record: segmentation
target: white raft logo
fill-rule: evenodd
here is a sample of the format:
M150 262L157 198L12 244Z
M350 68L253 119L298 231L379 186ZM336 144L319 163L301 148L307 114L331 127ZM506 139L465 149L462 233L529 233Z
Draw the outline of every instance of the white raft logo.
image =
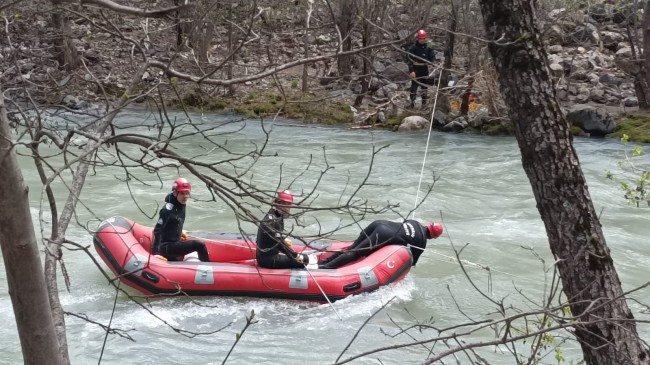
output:
M395 261L393 260L389 260L391 261L387 261L386 266L387 264L387 267L391 269L394 268L395 264Z

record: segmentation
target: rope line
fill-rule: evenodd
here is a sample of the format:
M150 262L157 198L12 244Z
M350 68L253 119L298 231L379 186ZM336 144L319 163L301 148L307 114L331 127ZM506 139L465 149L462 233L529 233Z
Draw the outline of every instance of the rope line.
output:
M433 109L432 110L430 119L430 123L425 151L422 163L421 171L420 175L415 199L414 206L411 216L412 219L415 219L415 213L418 203L420 187L422 182L425 165L428 152L429 145L433 122L433 118L435 111L437 103L439 92L439 88L442 77L442 72L440 72L440 76L438 78L438 82L436 91L434 99ZM438 66L434 71L434 73L436 69L442 69Z
M441 262L452 263L456 263L466 265L471 267L485 270L489 272L493 272L506 275L520 279L535 281L535 280L522 276L517 275L503 271L494 269L486 265L481 264L472 262L468 260L463 259L459 260L458 258L448 255L437 252L431 249L425 249L415 246L408 245L412 250L413 248L418 249L422 251L426 251L434 255L437 255L446 259L447 260L439 259L434 259Z
M411 219L415 219L415 213L418 205L419 193L421 187L429 146L433 123L433 120L437 104L439 93L440 85L442 78L442 67L436 67L432 73L433 73L437 70L440 70L436 92L435 94L433 107L429 121L430 123L424 155L422 162L421 170L413 210L411 214ZM455 257L439 253L432 250L426 250L434 254L442 257L454 263L458 263L485 270L524 279L529 279L527 278L502 271L496 270L489 267L489 266L478 263L474 263L464 259L459 260ZM416 248L425 251L426 249L408 245L412 248ZM445 261L440 259L439 259L439 261Z

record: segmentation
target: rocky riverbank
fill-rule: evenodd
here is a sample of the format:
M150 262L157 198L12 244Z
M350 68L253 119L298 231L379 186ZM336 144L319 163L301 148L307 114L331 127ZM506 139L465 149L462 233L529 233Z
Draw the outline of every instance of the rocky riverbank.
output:
M454 86L432 87L430 93L441 97L429 99L429 104L414 109L408 108L408 70L400 44L384 47L372 54L368 77L363 77L363 58L358 54L351 58L353 78L337 78L336 61L323 59L307 64L307 92L302 91L302 66L285 68L273 77L253 79L223 87L195 83L172 77L164 70L151 66L141 76L133 98L135 102L160 104L163 99L168 108L186 107L210 112L233 111L252 117L272 118L276 115L312 123L346 123L365 128L369 126L399 130L427 129L434 102L433 126L441 131L507 134L511 131L494 77L488 67L470 72L465 66L469 60L462 54L455 55L450 76ZM49 13L11 7L12 19L7 26L9 33L0 50L0 64L5 95L13 100L25 100L28 89L30 99L39 104L60 105L73 109L81 109L123 96L142 62L134 51L133 42L140 43L147 59L168 62L175 69L194 75L205 75L210 65L199 61L191 48L178 48L172 43L176 33L170 19L144 19L119 16L103 18L97 14L71 16L70 29L72 43L82 62L77 68L66 72L55 60L51 37L53 30ZM627 128L634 140L644 141L645 118L626 118L637 110L637 102L632 75L634 68L632 45L627 40L626 25L634 11L598 3L588 8L570 11L563 8L540 12L540 24L547 46L550 69L558 90L557 99L564 105L575 134L605 136L621 130L621 125L634 120L634 127ZM333 29L321 26L305 37L285 32L270 33L275 48L262 55L259 48L243 46L237 55L230 77L222 69L210 74L210 78L225 80L254 74L274 65L288 64L306 55L305 44L309 44L309 55L335 53L338 45ZM397 7L401 12L394 17L399 20L395 32L381 31L375 42L390 42L407 36L414 20L407 9ZM227 55L220 45L227 44L227 28L215 27L211 55L216 60ZM457 111L460 96L469 86L472 81L471 91L475 101L465 117ZM437 52L437 66L443 58L444 32L439 30L432 37L431 45ZM300 13L286 13L281 17L284 27L297 26L304 20ZM361 36L355 34L353 47L362 47ZM359 104L364 89L362 82L366 82L367 90ZM317 9L324 14L327 9Z

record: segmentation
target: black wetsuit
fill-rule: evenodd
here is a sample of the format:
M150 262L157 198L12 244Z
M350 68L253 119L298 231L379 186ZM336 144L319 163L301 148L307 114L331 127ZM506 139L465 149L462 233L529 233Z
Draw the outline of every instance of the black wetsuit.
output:
M153 230L154 236L154 240L152 248L152 253L162 255L171 261L178 260L179 257L197 251L201 261L210 261L207 249L205 245L202 241L194 240L181 241L181 237L185 218L185 205L181 204L171 192L165 199L166 203L159 212L159 219Z
M384 220L378 220L373 222L364 229L347 251L338 252L327 259L319 262L319 268L330 269L341 267L360 258L368 255L383 246L389 244L408 246L408 245L415 246L411 249L413 258L413 265L416 264L423 250L426 246L429 235L427 228L418 222L413 220L407 220L403 222L395 222Z
M283 234L284 228L284 221L281 213L272 208L265 216L259 227L257 235L257 252L256 256L258 265L261 267L274 269L291 268L304 268L304 265L296 260L298 254L285 243Z
M427 87L431 84L431 79L429 78L428 65L424 60L426 60L432 63L435 61L435 53L433 49L426 44L420 44L417 40L416 43L409 48L407 57L407 61L409 69L409 73L415 72L416 78L411 81L410 93L411 107L416 99L417 90L418 86L422 87L422 106L426 104L428 98Z

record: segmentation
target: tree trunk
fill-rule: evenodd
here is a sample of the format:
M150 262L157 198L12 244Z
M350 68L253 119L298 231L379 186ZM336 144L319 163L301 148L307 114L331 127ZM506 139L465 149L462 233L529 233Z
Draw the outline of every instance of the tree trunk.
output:
M54 30L54 37L53 41L54 45L54 55L59 64L59 67L68 70L74 70L80 63L79 56L70 38L71 31L68 18L65 10L59 7L63 2L63 0L51 0L55 8L51 14L51 19Z
M338 26L343 39L342 50L344 52L352 50L352 37L351 32L354 28L354 24L357 11L357 7L356 0L341 0L341 6L340 15L338 21ZM351 78L352 70L351 68L353 55L347 55L337 57L338 75L348 82Z
M208 57L210 49L214 31L214 24L210 21L201 21L200 25L197 27L197 31L195 45L195 51L198 57L198 61L202 64L206 64L209 63L209 57Z
M234 41L233 22L235 21L233 18L233 4L229 2L228 7L228 19L230 20L228 23L228 54L232 54L234 51ZM234 78L234 74L233 67L235 63L235 59L236 55L232 55L226 66L227 77L229 80ZM234 84L228 86L228 95L234 95L236 91L236 88Z
M182 50L183 41L184 35L184 28L182 23L181 25L181 21L180 10L178 10L174 12L174 24L176 32L176 50L178 51ZM181 5L181 0L174 0L174 5L177 6Z
M0 98L0 169L2 176L0 187L0 197L3 207L0 211L0 245L4 261L9 292L11 298L25 364L65 364L59 350L59 346L51 314L38 246L33 226L28 198L28 189L24 182L11 141L12 139L3 98Z
M451 1L451 11L448 28L447 37L445 43L443 67L440 73L440 80L439 84L442 90L446 92L438 92L439 102L435 108L445 113L449 113L451 111L450 104L450 90L454 89L447 89L449 82L450 71L452 67L455 43L455 33L457 28L458 18L458 9L455 1Z
M590 365L615 364L649 364L650 359L639 338L633 316L623 296L623 291L608 248L573 145L570 131L556 98L548 67L547 55L535 24L534 2L529 0L480 0L488 41L488 47L498 73L501 90L507 105L521 153L523 167L530 181L548 237L551 251L555 255L564 290L571 306L572 314L579 318L575 327L575 334L581 346L586 363Z
M643 81L639 81L641 88L640 92L643 93L642 98L639 94L637 83L635 81L635 87L637 90L637 98L639 101L639 107L643 109L650 109L650 57L646 56L650 53L650 1L645 3L644 12L644 19L642 24L643 36L643 46L644 46L642 67L640 73L643 77ZM640 103L642 99L644 103Z
M313 6L312 2L308 1L306 3L307 8L306 10L305 31L303 36L304 50L304 57L308 59L310 55L309 50L310 45L309 40L309 31L311 15L312 15ZM308 90L308 68L309 64L306 63L302 65L302 85L301 89L302 93L306 93Z
M470 96L472 92L474 80L474 77L470 76L467 79L467 85L461 96L461 102L460 111L461 115L466 116L467 116L469 110Z
M371 51L367 50L362 52L363 66L362 75L359 80L361 87L361 91L359 95L355 98L354 106L359 107L362 103L365 96L368 93L371 77L369 74L372 60ZM371 36L370 28L370 24L365 20L363 24L362 41L362 47L364 48L368 46L371 42L370 38Z
M457 27L457 7L454 0L451 3L451 11L448 28L447 37L445 44L443 68L441 72L441 81L440 83L443 88L448 86L449 80L449 71L452 66L455 42L455 34Z
M57 263L61 256L61 246L68 226L74 214L89 168L89 161L92 160L92 156L102 144L101 140L88 140L83 152L79 156L79 163L73 177L70 191L60 217L56 226L56 231L53 230L51 242L46 245L46 254L44 260L44 269L51 312L59 343L59 349L67 365L70 363L67 348L67 341L65 327L65 319L58 295L57 272ZM94 134L101 139L104 135L119 111L127 103L128 95L133 95L133 90L139 83L147 66L143 64L134 75L131 84L124 95L118 100L114 104L98 122L95 126Z

